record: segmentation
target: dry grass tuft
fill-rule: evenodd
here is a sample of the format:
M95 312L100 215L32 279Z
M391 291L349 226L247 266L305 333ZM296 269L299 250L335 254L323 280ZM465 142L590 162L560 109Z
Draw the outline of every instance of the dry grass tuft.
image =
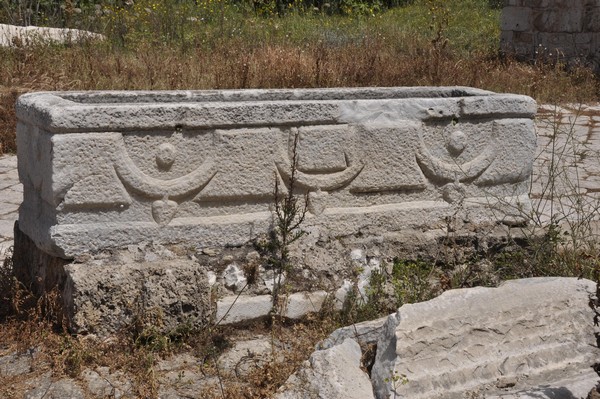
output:
M0 88L0 155L4 153L12 153L16 152L16 139L15 135L16 129L16 117L14 107L14 105L19 94L21 94L18 90L14 89L3 91Z

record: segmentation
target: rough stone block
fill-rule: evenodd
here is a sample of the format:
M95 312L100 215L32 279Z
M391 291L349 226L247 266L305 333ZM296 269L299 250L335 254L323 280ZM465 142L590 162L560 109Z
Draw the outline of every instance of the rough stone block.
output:
M211 318L209 284L205 266L185 257L177 257L166 248L156 248L140 256L137 250L112 251L93 257L82 257L75 262L71 262L45 254L37 249L33 243L15 225L15 274L20 280L31 284L30 288L38 295L57 289L63 302L63 310L70 330L77 333L105 336L123 329L151 326L169 331L183 324L195 327L204 327Z
M600 8L596 3L596 6L587 8L584 15L583 22L583 28L584 32L600 32Z
M552 32L556 33L560 32L567 33L582 32L584 19L584 7L573 7L572 5L560 4L556 4L555 7L539 8L541 9L536 10L532 19L533 23L533 30L541 32Z
M416 88L179 92L34 93L22 96L17 103L19 175L24 187L24 200L19 217L21 230L45 252L68 259L84 253L149 241L165 244L189 242L205 247L246 244L268 229L275 179L284 192L289 181L294 137L299 136L297 185L302 192L309 194L309 214L305 224L323 226L338 234L353 234L379 214L380 231L396 230L415 224L427 225L435 220L420 217L423 209L452 213L453 203L475 204L485 198L514 203L527 200L527 188L536 141L532 119L537 107L531 98L458 88Z
M544 8L548 7L552 5L557 1L555 0L521 0L522 4L522 6L534 8ZM564 0L558 0L559 2ZM573 1L571 0L565 0L567 1Z
M509 52L513 52L514 43L514 33L511 31L502 31L500 37L500 46L502 51Z
M513 40L521 46L533 46L535 43L535 36L533 33L529 32L514 32Z
M503 2L503 6L523 6L523 0L504 0Z
M577 45L582 44L588 44L592 42L593 35L590 31L585 33L580 33L576 35L575 36L575 42Z
M524 7L509 6L504 8L502 13L501 20L501 31L527 31L531 29L531 21L530 21L532 12L530 8Z
M592 281L573 278L538 278L510 281L497 288L478 288L447 291L439 297L427 302L405 305L388 319L378 344L376 359L371 375L377 397L397 396L415 398L521 398L584 397L600 380L592 367L597 363L600 352L596 338L599 329L594 323L596 313L591 304L595 302L596 286ZM393 375L406 375L407 384L393 384Z
M550 36L550 40L548 42L561 52L561 53L566 54L570 53L572 48L574 47L575 39L575 34L567 33L561 33Z

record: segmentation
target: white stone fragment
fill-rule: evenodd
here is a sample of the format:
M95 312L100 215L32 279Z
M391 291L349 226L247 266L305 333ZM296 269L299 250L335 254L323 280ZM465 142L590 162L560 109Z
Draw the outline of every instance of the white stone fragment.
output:
M225 297L217 301L216 320L217 324L231 324L256 319L267 316L273 308L272 299L270 295L251 296L243 295Z
M352 282L348 280L344 280L341 287L336 290L335 294L335 298L336 300L335 305L336 309L340 310L342 309L348 294L348 293L352 291L353 287L353 286Z
M227 266L222 275L224 282L225 287L233 290L236 292L238 292L245 288L247 284L247 279L243 271L236 263L232 263Z
M316 351L299 371L293 374L280 389L275 398L282 399L327 398L362 399L374 398L372 388L368 376L361 368L361 349L357 342L349 338L338 345L328 349Z
M216 284L217 280L217 278L216 273L215 273L212 271L208 271L207 273L208 283L211 287Z
M293 319L297 319L309 313L318 312L321 308L328 295L326 291L317 291L313 292L302 292L291 294L286 299L286 305L284 315L289 318Z
M377 397L386 398L391 395L420 399L505 397L510 398L533 397L575 397L549 395L568 391L587 392L600 381L598 375L590 372L600 356L595 336L599 329L594 324L595 313L590 304L596 293L596 285L590 281L573 278L537 278L509 281L496 288L476 288L447 291L439 297L426 302L402 306L395 315L390 316L384 326L371 376ZM394 375L407 377L407 384L394 384Z
M355 261L360 262L364 262L365 260L364 256L363 255L363 251L360 249L353 249L350 254L350 258Z

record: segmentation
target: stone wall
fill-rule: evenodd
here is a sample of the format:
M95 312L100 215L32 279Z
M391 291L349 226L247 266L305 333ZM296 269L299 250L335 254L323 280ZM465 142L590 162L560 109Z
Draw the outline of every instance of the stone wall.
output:
M519 60L553 62L559 61L574 65L592 66L597 72L600 66L600 0L505 0L501 21L501 47L504 52L516 55Z

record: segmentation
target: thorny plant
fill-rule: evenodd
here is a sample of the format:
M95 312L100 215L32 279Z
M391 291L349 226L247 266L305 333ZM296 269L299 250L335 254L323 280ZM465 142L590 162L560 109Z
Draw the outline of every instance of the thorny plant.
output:
M443 53L449 42L447 35L447 30L449 25L450 11L444 0L426 0L430 22L430 26L429 27L432 35L431 42L431 68L430 75L433 82L437 85L441 82L440 70L440 65Z

